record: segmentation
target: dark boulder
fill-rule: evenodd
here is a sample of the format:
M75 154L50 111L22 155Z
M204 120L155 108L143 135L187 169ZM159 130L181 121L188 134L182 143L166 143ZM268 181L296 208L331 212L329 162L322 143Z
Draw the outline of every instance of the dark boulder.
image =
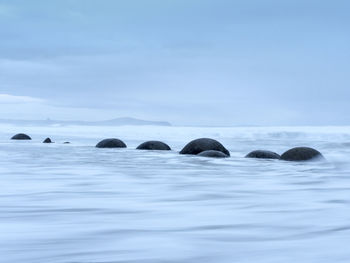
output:
M230 157L226 154L220 151L212 150L206 150L208 151L204 151L198 154L198 156L204 157L217 158L226 158Z
M281 158L282 160L291 161L306 161L311 160L324 159L323 155L318 151L312 148L306 147L297 147L289 150L282 154Z
M53 143L50 138L46 138L43 142L44 143Z
M105 139L99 142L96 146L98 148L125 148L127 147L125 143L122 141L118 139L112 138L108 139Z
M141 150L171 150L171 148L166 144L160 141L147 141L138 146L136 149Z
M185 146L180 153L181 154L191 154L196 155L204 151L211 150L218 151L222 152L227 155L230 156L230 154L228 150L219 142L213 139L207 138L201 138L192 141Z
M251 152L247 155L244 157L248 158L252 158L269 159L279 159L281 158L279 154L276 153L271 151L261 150L257 150L252 152Z
M15 135L10 139L15 140L31 140L31 137L25 134L21 133Z

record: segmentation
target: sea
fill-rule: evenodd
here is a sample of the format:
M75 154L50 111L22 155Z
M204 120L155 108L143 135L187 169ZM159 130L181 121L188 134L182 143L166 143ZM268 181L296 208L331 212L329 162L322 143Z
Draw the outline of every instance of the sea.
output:
M138 126L105 127L91 126L55 126L37 127L0 124L0 262L53 263L110 263L114 262L137 263L236 263L296 263L328 263L350 263L350 127L172 127ZM327 161L307 162L294 162L243 158L251 151L261 149L280 153L297 146L313 147L324 155ZM189 141L202 137L212 138L221 142L231 152L231 157L226 159L216 159L184 155L178 153ZM173 151L142 151L134 149L141 143L149 140L160 140L168 144ZM99 149L94 146L104 138L119 138L129 146L125 149ZM26 133L32 137L33 141L13 141L9 139L16 133ZM56 143L48 144L41 142L48 136Z

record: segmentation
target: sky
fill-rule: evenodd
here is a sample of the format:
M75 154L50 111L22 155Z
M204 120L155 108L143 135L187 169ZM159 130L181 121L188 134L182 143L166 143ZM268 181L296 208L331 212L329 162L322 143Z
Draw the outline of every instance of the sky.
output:
M342 0L161 0L0 0L0 119L22 119L105 120L120 117L131 117L143 119L168 121L175 125L202 125L225 126L248 125L350 125L350 15L350 1Z

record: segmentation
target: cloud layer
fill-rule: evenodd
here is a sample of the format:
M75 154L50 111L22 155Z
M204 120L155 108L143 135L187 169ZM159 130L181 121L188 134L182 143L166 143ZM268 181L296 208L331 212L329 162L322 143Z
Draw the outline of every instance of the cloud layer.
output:
M17 0L0 3L0 88L0 93L42 98L51 109L44 112L52 118L68 118L65 109L80 119L102 119L124 116L158 120L163 119L177 124L230 125L350 124L350 116L342 113L350 110L347 99L350 95L349 85L350 61L350 19L346 11L350 6L349 2L339 0L337 4L326 1L229 0L193 0L189 1L139 0L121 1L107 0L95 1L87 0L35 1L35 4ZM43 117L41 105L24 113L29 118ZM0 108L2 116L11 111L3 104ZM55 112L56 106L62 110ZM19 107L18 114L22 113Z
M15 96L7 94L0 94L0 104L18 104L37 103L42 103L43 101L42 99L26 96Z

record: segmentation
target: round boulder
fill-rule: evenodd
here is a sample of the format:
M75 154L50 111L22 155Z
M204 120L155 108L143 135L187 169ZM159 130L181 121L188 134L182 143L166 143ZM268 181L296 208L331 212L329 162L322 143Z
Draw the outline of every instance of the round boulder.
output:
M46 138L43 142L44 143L53 143L50 138Z
M279 159L281 158L279 154L276 153L271 151L261 150L251 151L247 156L246 154L245 158L251 158L268 159Z
M204 157L217 158L226 158L230 157L226 154L220 151L212 150L206 150L208 151L204 151L198 154L198 156Z
M228 150L219 142L213 139L207 138L201 138L192 141L185 146L181 151L180 154L189 154L196 155L204 151L212 150L216 151L220 151L228 156L230 156L230 154Z
M21 133L15 135L10 139L15 140L31 140L31 137L25 134Z
M306 161L311 160L324 159L323 155L318 151L312 148L306 147L297 147L289 150L282 154L281 157L282 160L291 161Z
M171 148L166 144L160 141L147 141L138 146L136 149L141 150L171 150Z
M118 139L112 138L108 139L105 139L99 142L96 146L98 148L125 148L127 147L125 143L122 141Z

